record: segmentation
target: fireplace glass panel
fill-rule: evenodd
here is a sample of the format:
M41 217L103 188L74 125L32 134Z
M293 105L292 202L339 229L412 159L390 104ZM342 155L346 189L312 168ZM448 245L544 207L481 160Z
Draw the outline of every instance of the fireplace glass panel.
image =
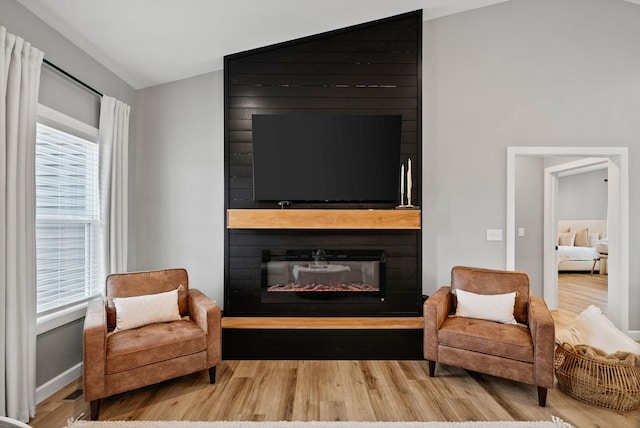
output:
M267 250L263 250L262 277L262 285L264 290L269 293L294 293L311 297L311 294L321 293L340 294L365 293L378 295L382 293L384 281L384 252L380 250L335 250L315 249L313 250L287 250L281 253Z

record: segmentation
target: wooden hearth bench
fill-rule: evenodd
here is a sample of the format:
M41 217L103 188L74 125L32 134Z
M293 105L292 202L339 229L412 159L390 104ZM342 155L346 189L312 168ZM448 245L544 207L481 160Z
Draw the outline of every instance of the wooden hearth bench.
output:
M222 328L233 329L423 329L423 317L223 317L222 322Z
M422 347L423 317L222 317L223 343L223 359L366 359L422 359Z

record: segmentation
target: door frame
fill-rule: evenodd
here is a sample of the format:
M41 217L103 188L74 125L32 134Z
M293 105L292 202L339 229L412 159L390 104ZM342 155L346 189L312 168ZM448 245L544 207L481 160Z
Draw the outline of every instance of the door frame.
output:
M508 270L515 270L515 198L516 156L556 157L560 156L594 158L603 158L607 160L608 170L608 235L609 239L608 280L608 318L624 333L629 334L629 245L628 233L629 227L628 147L517 147L509 146L507 150L507 204L506 227L506 265ZM557 254L555 250L557 231L557 223L555 219L555 198L557 198L557 176L559 172L549 167L549 171L545 170L544 246L543 266L544 274L543 296L551 310L557 309ZM555 275L555 280L550 278Z

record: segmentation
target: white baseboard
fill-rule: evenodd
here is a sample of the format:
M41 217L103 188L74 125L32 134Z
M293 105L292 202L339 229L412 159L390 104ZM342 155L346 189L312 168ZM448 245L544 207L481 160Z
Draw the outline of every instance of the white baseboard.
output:
M640 330L631 330L628 332L628 336L634 340L636 341L640 341Z
M83 370L83 363L80 362L44 384L36 388L36 404L40 404L40 403L72 382L82 376Z

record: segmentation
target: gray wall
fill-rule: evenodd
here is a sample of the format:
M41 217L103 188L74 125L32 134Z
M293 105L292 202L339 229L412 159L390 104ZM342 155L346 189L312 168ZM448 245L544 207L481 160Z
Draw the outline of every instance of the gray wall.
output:
M536 290L535 294L542 295L543 281L542 261L544 253L543 242L544 230L543 225L544 203L544 174L543 158L536 156L527 157L521 156L515 158L515 184L516 188L515 213L515 270L529 273L531 286ZM524 236L518 236L518 228L524 228Z
M45 58L101 92L117 98L132 106L132 121L135 121L135 108L136 91L38 18L14 0L0 0L0 24L6 27L7 31L21 37L45 53ZM82 361L82 320L77 320L37 336L36 377L36 385L40 386ZM86 123L97 127L99 115L99 97L64 78L46 66L43 66L40 90L39 102ZM130 139L133 139L135 124L132 124Z
M640 123L637 118L640 110L640 54L640 6L620 0L512 0L507 2L426 22L424 30L424 134L423 153L424 287L427 294L448 281L451 265L462 264L501 268L505 266L505 242L486 242L484 234L487 228L506 228L506 147L511 146L629 146L630 182L629 220L630 260L640 260L640 194L634 187L640 180L640 169L634 167L640 160ZM630 263L630 308L640 307L640 264ZM542 233L528 234L534 253L530 259L541 258L531 269L542 273ZM640 312L631 310L629 325L632 330L640 330ZM542 217L528 230L542 230ZM533 286L534 294L542 295L542 283ZM533 200L542 200L542 195L525 195Z
M140 270L173 267L184 267L188 270L190 287L197 288L223 305L224 227L224 178L223 71L218 71L196 77L139 91L139 135L136 142L136 181L137 225L134 239L137 245L136 268Z
M41 386L45 383L55 378L65 371L73 367L82 361L82 353L83 349L82 336L84 321L83 317L57 328L38 335L36 347L37 356L36 363L36 385Z
M599 170L566 176L558 178L558 200L557 209L558 220L591 220L598 219L607 220L607 214L608 190L606 179L608 175L607 169L601 169Z

